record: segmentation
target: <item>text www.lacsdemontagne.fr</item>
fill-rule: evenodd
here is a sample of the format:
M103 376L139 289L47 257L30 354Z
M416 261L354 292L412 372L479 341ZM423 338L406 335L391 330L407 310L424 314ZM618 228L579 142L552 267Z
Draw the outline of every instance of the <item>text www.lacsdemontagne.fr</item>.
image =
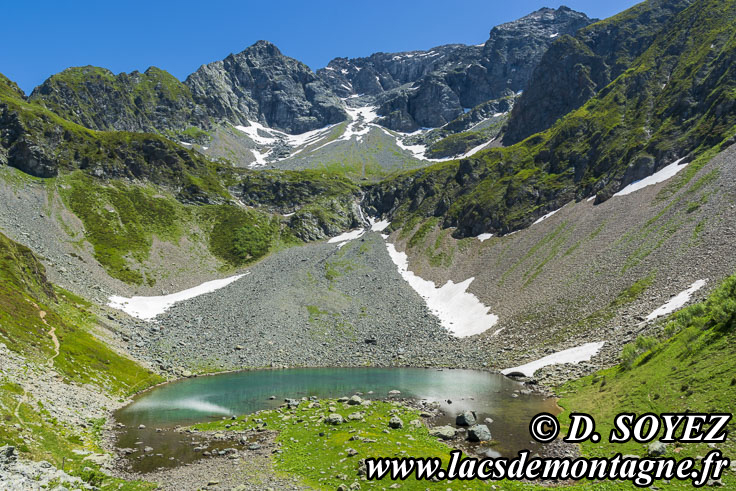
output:
M404 480L413 476L419 480L559 480L626 480L638 487L647 487L657 480L673 480L690 481L694 487L701 487L711 478L717 479L730 462L717 450L712 451L699 461L691 458L675 459L671 457L623 457L620 453L611 458L530 458L530 451L520 451L518 457L511 459L501 457L481 459L462 457L462 452L456 450L450 453L451 457L448 467L444 468L439 458L366 458L367 478L372 481L387 478L394 480ZM699 462L700 470L695 467Z

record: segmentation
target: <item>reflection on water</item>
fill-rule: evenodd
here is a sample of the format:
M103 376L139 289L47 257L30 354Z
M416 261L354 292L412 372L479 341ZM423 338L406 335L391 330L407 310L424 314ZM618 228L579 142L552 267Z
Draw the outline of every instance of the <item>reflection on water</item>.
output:
M489 425L496 444L489 451L495 454L514 456L521 449L536 450L528 431L529 420L536 414L543 411L557 413L555 400L518 392L523 386L501 375L482 371L402 368L314 368L309 369L265 370L233 373L188 379L164 385L141 395L130 405L117 412L116 419L127 426L118 436L118 447L138 449L131 460L135 470L144 471L189 461L199 457L192 449L197 436L170 431L175 425L184 425L277 407L287 398L348 396L361 391L366 398L386 398L390 390L399 390L402 397L438 402L444 414L435 420L436 424L454 424L455 414L468 408L476 412L481 423L487 417L494 421ZM145 446L154 447L152 456L141 458L140 450Z

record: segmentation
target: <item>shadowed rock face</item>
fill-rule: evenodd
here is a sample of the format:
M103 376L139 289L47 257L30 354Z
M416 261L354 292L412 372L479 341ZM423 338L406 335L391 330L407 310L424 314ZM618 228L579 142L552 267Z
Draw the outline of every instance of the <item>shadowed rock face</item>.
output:
M504 137L504 144L510 145L549 127L562 116L581 106L627 69L630 64L648 48L655 37L664 30L677 14L691 4L694 0L654 0L640 4L623 13L580 30L574 37L562 36L549 47L534 71L523 94L513 110Z
M333 95L325 83L321 80L303 63L283 55L275 45L265 41L260 41L242 52L230 55L223 60L204 65L186 79L185 84L191 91L196 101L205 107L209 115L216 119L227 120L235 124L248 125L247 121L257 121L263 124L292 133L300 133L345 120L347 116L338 98Z
M487 101L510 95L524 89L535 67L548 47L559 35L572 34L594 21L585 15L563 6L556 10L544 8L520 19L493 28L487 42L481 46L449 45L437 47L430 50L399 53L377 53L365 58L337 58L331 61L326 68L317 71L318 76L328 84L334 93L342 97L360 94L374 96L381 116L380 124L399 131L412 131L422 127L439 127L455 119L467 109Z

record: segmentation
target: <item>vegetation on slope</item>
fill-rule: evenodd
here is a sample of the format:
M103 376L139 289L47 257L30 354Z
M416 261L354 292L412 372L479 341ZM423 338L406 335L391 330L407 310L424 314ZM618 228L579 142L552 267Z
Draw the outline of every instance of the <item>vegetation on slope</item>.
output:
M104 68L87 66L69 68L51 77L33 91L29 99L39 103L68 120L94 130L116 130L155 133L162 132L187 141L203 142L209 138L203 128L209 128L209 120L193 99L189 88L167 72L152 66L143 73L135 71L129 74L123 73L116 75Z
M31 370L27 377L33 377L42 366L51 366L59 375L58 384L90 384L112 397L124 397L162 381L161 377L111 349L93 333L97 325L97 317L90 310L91 304L80 298L49 283L43 266L29 249L12 241L0 233L0 342L13 352L23 357L26 370ZM99 473L99 465L83 459L84 455L72 451L101 452L100 430L103 420L89 421L86 428L78 428L57 420L43 403L27 395L21 386L0 374L0 446L7 444L15 445L23 456L37 460L46 459L61 468L63 462L67 471L103 488L116 487L122 482ZM140 489L147 488L140 483L125 483L128 489ZM58 356L50 333L53 328L59 343Z
M642 455L646 453L646 446L632 441L621 444L610 444L607 438L616 414L623 412L641 414L649 412L657 414L674 412L735 413L736 406L736 274L717 288L704 303L692 305L671 316L665 324L658 338L643 338L624 348L624 354L633 353L619 365L562 386L560 405L570 412L584 412L594 417L602 440L596 444L588 442L582 445L583 454L590 456L609 456L616 453ZM704 456L712 449L706 444L669 444L666 456L674 456L678 458ZM716 446L727 456L732 456L736 450L733 438L728 438L726 442ZM726 487L736 485L734 474L726 472L723 480ZM736 423L731 421L728 429L731 434L736 428ZM681 487L689 487L688 483L682 483Z
M510 147L490 150L459 162L445 163L405 174L371 188L367 202L380 212L390 214L401 223L415 215L443 217L443 226L457 226L457 236L476 235L481 232L506 233L529 224L537 217L570 201L596 194L598 202L607 199L621 187L681 157L702 155L715 146L722 148L732 143L736 130L736 40L733 36L736 8L735 1L699 0L673 20L672 28L661 34L632 66L584 106L569 114L548 130Z

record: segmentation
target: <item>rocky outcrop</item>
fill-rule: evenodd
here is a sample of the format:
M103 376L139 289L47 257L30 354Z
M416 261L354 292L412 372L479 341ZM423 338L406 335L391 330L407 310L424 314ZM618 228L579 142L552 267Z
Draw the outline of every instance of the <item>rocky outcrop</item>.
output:
M318 75L341 97L364 94L375 97L378 107L379 123L394 130L408 132L423 127L439 127L455 119L469 109L487 101L511 95L523 89L543 54L556 37L573 33L593 22L586 15L561 6L558 10L544 8L513 22L494 27L487 42L482 46L449 45L437 47L430 50L399 53L378 53L366 58L349 59L339 58L331 61L327 67L318 71Z
M249 125L248 121L254 121L291 133L301 133L343 121L347 116L338 98L333 95L325 83L320 79L303 63L283 55L276 46L266 41L260 41L240 53L230 55L223 60L204 65L188 77L184 83L191 91L195 100L204 107L212 118L240 125Z
M207 160L198 154L158 135L141 133L105 132L94 132L60 117L35 100L26 101L19 93L5 89L0 78L0 164L5 164L37 177L53 177L63 170L81 169L94 176L104 178L144 179L183 192L186 184L191 182L190 176L203 176L209 173Z
M694 0L653 0L643 2L620 14L580 30L574 37L562 36L552 44L541 59L519 101L513 110L504 135L504 144L510 145L549 127L561 117L582 105L627 69L633 61L647 49L657 35L665 30L676 14L691 4Z
M206 136L201 128L209 128L209 119L204 109L195 103L188 88L169 73L155 67L150 67L143 74L137 71L115 75L107 69L90 66L70 68L52 76L32 92L29 100L38 102L68 120L94 130L109 130L174 134L188 142Z

